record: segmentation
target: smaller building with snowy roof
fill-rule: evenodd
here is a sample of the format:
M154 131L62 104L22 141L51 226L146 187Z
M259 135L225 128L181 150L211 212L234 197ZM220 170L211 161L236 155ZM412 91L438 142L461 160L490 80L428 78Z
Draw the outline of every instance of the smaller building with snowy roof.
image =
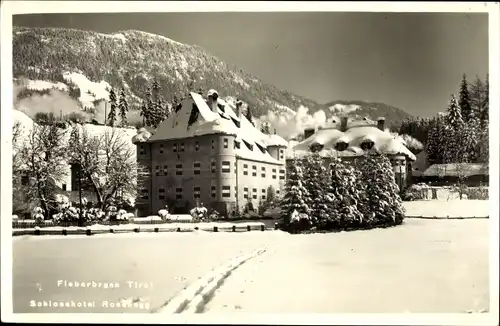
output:
M188 97L175 107L171 115L160 124L153 135L143 130L132 139L137 146L137 161L149 167L152 173L150 179L140 185L137 203L140 215L153 214L166 205L178 212L191 209L198 201L222 214L229 215L238 210L242 211L249 206L255 208L268 198L271 189L279 195L284 188L286 159L285 153L288 143L277 134L265 135L243 116L242 102L229 103L220 99L216 91L211 90L206 99L199 94L191 92Z
M339 118L335 117L325 126L317 130L310 128L304 130L304 140L294 145L289 152L293 157L288 158L291 165L291 159L294 157L299 158L314 152L318 152L323 157L327 163L332 159L337 158L353 161L367 154L383 154L388 156L393 167L396 177L396 181L403 190L411 179L411 162L416 160L415 155L397 138L385 131L385 118L379 118L376 122L365 118L357 121L344 117Z

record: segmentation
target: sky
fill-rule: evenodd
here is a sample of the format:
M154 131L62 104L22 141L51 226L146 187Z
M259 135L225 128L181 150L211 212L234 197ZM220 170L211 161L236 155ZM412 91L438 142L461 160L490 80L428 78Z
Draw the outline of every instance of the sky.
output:
M81 29L109 33L133 29L161 35L183 43L201 46L227 63L233 64L258 77L265 82L321 103L337 100L360 100L381 102L398 107L414 115L430 116L440 111L445 111L452 93L458 93L461 78L464 73L473 81L477 75L484 79L488 71L488 17L486 13L351 13L331 12L263 13L229 12L223 13L143 13L57 14L18 15L13 17L13 25L18 26L60 27Z

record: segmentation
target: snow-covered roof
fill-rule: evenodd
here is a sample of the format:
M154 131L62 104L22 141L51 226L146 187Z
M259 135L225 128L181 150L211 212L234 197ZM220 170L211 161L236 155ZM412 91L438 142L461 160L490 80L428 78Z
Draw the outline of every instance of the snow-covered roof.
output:
M451 176L456 177L462 174L464 177L468 177L476 175L489 175L489 169L488 164L480 163L458 163L454 164L433 164L422 174L427 177L436 176Z
M239 116L235 112L236 108L231 104L226 102L219 98L217 103L223 106L223 110L217 107L217 112L212 111L200 94L191 92L190 97L184 100L181 107L178 112L174 113L159 125L155 134L149 138L148 142L153 142L163 140L167 140L180 139L197 136L213 134L221 134L234 135L238 141L243 141L235 151L238 157L270 163L283 164L275 159L266 151L263 153L257 146L265 148L270 144L279 143L286 147L286 141L277 139L280 136L271 137L262 133L249 122L243 115ZM199 113L195 120L189 125L193 104L195 104ZM252 147L251 149L246 146L245 142Z
M403 143L396 139L390 134L379 129L374 124L367 124L364 121L359 123L353 123L349 125L347 130L343 132L335 126L320 129L311 136L294 146L293 151L299 156L305 155L309 153L313 144L322 145L323 149L319 153L323 156L337 156L341 157L350 156L359 156L365 152L361 148L361 144L368 140L374 143L372 150L382 154L402 154L407 156L410 160L414 161L416 157ZM348 143L348 147L342 151L336 151L336 145L341 142Z

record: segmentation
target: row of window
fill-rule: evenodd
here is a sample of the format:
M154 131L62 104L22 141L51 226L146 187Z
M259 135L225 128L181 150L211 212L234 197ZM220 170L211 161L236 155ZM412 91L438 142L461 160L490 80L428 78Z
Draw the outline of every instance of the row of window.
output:
M181 143L172 143L172 152L176 153L185 152L185 145L182 141ZM223 148L229 148L229 139L224 137L223 142ZM146 151L145 147L141 145L139 148L139 155L145 155ZM240 141L235 140L233 146L234 149L239 149L241 146ZM253 151L253 145L243 140L246 146L249 150ZM164 145L160 143L159 148L159 153L164 155ZM195 148L194 146L195 151L200 151L200 145L198 141L195 141ZM284 150L280 148L279 155L281 160L285 159L284 158ZM215 140L212 140L211 144L211 148L215 150ZM258 146L260 150L264 153L266 152L266 148Z
M168 165L156 165L155 172L156 176L168 176ZM231 165L230 161L222 161L221 166L222 173L231 173ZM193 162L193 174L197 175L201 174L201 162ZM183 176L183 164L175 164L175 175ZM211 173L216 173L216 163L213 159L210 165L210 169ZM252 169L252 177L258 177L257 166L253 164ZM279 173L279 179L284 181L285 177L285 170L280 168ZM243 164L243 175L249 175L248 164ZM266 178L266 167L261 167L260 175L262 178ZM277 169L273 167L272 172L272 179L277 179ZM236 162L234 162L234 171L236 174Z
M222 186L221 193L223 198L231 198L231 186ZM201 198L201 186L193 186L193 198L196 199ZM183 188L175 188L175 197L178 201L183 199ZM158 191L158 200L166 200L166 193L165 189L161 188ZM141 199L149 199L149 193L147 189L141 189ZM216 186L211 186L211 197L216 199L217 190ZM243 190L243 194L245 199L249 199L249 188L244 186ZM252 196L253 200L258 198L258 193L257 188L252 188ZM261 199L265 201L267 194L267 190L262 188L261 193ZM237 197L237 188L235 185L234 190L234 196ZM276 196L280 194L279 188L276 192Z

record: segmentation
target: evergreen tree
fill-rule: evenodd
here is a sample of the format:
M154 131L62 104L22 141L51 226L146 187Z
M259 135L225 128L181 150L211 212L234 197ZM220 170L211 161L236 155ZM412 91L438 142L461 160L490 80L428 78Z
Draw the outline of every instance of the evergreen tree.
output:
M399 188L395 180L395 175L389 159L383 155L373 156L368 154L362 162L360 170L362 179L365 185L365 195L361 206L364 213L365 222L371 225L394 225L401 224L404 218L405 211L399 193Z
M113 89L111 89L109 93L110 111L107 118L110 125L111 126L113 127L116 121L117 115L116 117L117 101L116 95Z
M307 190L303 184L303 167L299 159L294 158L291 166L289 170L285 187L285 193L283 198L280 203L282 217L282 221L285 226L289 226L291 222L291 217L294 211L305 214L309 214L309 209L308 204L310 196Z
M126 126L127 122L127 114L129 110L128 103L126 99L125 93L123 87L121 90L119 102L119 107L121 124L122 126Z
M449 106L447 110L448 113L447 118L447 125L454 129L458 129L463 125L463 121L460 108L454 95L452 93L452 98L450 101Z
M253 121L252 114L250 106L247 106L247 108L245 116L248 121L254 126L255 126L255 125Z
M330 164L330 174L331 172L330 186L327 190L327 199L330 212L330 219L324 225L319 226L328 229L333 229L359 227L363 222L363 217L362 213L359 209L363 196L363 189L359 187L359 182L356 171L350 163L345 163L336 157Z
M471 106L474 118L482 120L482 115L484 108L486 100L486 88L481 79L477 75L474 83L471 83L469 92L470 96Z
M327 170L324 164L323 158L317 153L313 153L305 158L304 163L304 167L303 178L304 186L310 196L308 206L310 209L310 215L313 225L324 225L330 218L329 200L328 199L329 179L324 177L327 175Z
M485 98L484 105L480 113L480 119L482 127L488 126L489 122L489 74L486 75L485 88Z
M426 152L429 163L434 164L438 164L443 162L443 144L445 123L444 118L438 116L433 118L431 125L432 126L429 131L428 138L426 146Z
M149 121L149 114L148 109L145 102L143 102L140 109L140 116L144 117L143 118L143 125L148 125L147 121Z
M469 86L466 77L465 73L462 78L461 87L460 85L459 102L459 106L461 111L461 115L464 122L468 122L469 120L473 118L474 113L471 106L471 102L469 92Z
M160 95L161 89L161 87L156 79L155 78L151 87L152 100L155 104L158 100Z

